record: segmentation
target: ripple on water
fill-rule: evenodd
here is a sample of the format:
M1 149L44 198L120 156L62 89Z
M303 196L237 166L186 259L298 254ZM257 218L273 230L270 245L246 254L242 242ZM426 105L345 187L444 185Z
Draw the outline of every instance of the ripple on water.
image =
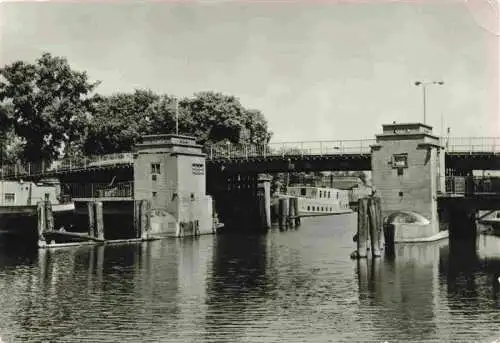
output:
M272 231L265 235L248 235L208 236L193 240L166 240L134 245L87 247L40 251L32 256L13 256L12 250L0 260L0 321L0 335L6 342L118 342L380 342L386 340L390 342L490 342L500 336L499 288L500 259L488 253L492 246L500 246L497 238L481 239L478 252L451 249L446 245L399 245L394 260L386 259L351 261L348 256L355 247L352 238L356 221L351 218L338 217L305 219L300 229L286 232Z

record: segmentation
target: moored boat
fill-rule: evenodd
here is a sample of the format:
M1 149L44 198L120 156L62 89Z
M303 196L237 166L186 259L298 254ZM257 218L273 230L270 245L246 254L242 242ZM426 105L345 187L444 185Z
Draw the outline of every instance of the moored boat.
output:
M288 197L296 197L298 200L298 206L299 216L311 216L332 215L352 213L353 212L349 205L349 195L348 191L332 188L304 186L292 186L287 188L286 193L282 194L278 193L273 198L273 204L276 205L279 198Z
M500 211L496 211L490 215L480 220L479 221L480 224L487 226L486 234L487 233L491 233L496 235L500 235Z

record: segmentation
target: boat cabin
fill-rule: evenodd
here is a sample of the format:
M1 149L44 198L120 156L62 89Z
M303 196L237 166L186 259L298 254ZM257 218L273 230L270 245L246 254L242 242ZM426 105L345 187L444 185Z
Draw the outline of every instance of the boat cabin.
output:
M288 187L287 194L293 196L302 197L312 199L337 200L341 203L349 203L348 193L349 192L333 188L307 187Z

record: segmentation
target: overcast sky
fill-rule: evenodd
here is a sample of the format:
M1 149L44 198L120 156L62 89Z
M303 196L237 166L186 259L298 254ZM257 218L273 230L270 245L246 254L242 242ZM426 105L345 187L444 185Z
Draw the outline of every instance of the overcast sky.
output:
M75 69L87 71L92 80L102 80L99 91L106 94L140 88L181 96L189 96L198 91L213 90L237 96L245 107L262 110L275 134L273 141L373 138L383 123L423 121L421 90L412 84L417 80L443 80L445 85L428 88L427 119L438 135L441 131L441 115L454 136L500 136L499 89L498 64L499 58L498 15L486 0L452 1L430 1L385 2L281 1L268 2L262 1L145 2L29 3L0 3L0 65L20 60L34 61L44 51L66 57Z

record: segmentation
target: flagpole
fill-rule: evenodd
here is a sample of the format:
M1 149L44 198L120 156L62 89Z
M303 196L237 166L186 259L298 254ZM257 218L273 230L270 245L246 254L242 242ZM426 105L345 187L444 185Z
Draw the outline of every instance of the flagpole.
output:
M180 134L179 133L178 117L179 115L178 103L178 99L176 98L176 126L176 135Z

